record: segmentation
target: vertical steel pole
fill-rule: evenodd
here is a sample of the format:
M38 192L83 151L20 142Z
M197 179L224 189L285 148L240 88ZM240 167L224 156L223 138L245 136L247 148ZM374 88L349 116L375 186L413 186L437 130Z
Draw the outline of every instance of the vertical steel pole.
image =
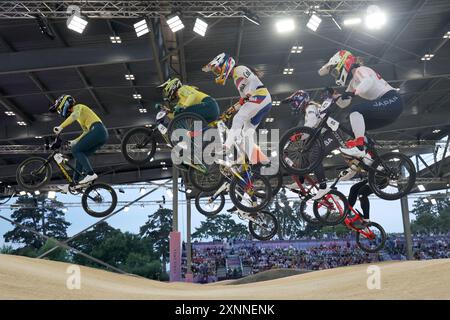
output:
M192 260L191 239L191 200L188 194L186 195L187 205L187 223L186 244L186 253L187 265L186 278L186 282L192 282L193 280L192 267Z
M409 197L405 196L400 199L401 205L403 223L405 242L407 259L409 260L413 260L412 243L412 239L410 222L409 211L408 202L408 198Z
M178 175L179 177L178 169L174 164L172 168L173 176L172 192L173 194L173 222L172 231L178 231Z

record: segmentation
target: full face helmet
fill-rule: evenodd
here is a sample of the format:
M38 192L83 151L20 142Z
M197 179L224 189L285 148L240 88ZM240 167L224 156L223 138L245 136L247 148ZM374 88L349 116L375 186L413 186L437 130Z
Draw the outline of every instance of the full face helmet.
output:
M60 96L50 108L49 111L52 112L57 112L61 117L66 118L70 116L70 109L74 106L76 102L74 98L70 95L65 95L65 94Z
M297 112L301 111L303 113L310 101L310 97L308 93L307 92L302 90L297 91L287 98L282 101L285 102L290 103L292 111Z
M205 66L201 69L205 72L212 72L216 76L215 81L218 84L225 85L226 81L228 78L235 65L235 60L229 55L225 53L222 53L217 56Z
M172 78L174 79L168 79L166 82L159 86L163 88L163 96L164 100L171 102L171 101L175 100L176 93L177 91L182 85L181 81L177 78Z
M336 80L336 84L340 86L345 86L350 78L351 70L358 65L357 62L357 57L353 55L349 51L345 50L341 50L334 54L326 64L319 69L319 75L323 76L327 74L331 74Z

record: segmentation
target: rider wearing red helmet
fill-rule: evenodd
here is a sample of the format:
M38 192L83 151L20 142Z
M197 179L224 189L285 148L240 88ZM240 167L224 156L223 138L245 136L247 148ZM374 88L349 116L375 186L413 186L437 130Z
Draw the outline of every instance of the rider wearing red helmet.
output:
M318 71L321 76L331 74L336 80L336 84L340 86L347 86L346 90L336 102L341 108L345 108L349 106L351 102L351 95L353 94L367 100L350 108L350 122L355 138L347 142L347 148L342 148L341 152L348 155L358 157L365 157L365 131L380 128L396 121L403 109L403 105L402 100L397 90L391 86L377 73L371 68L361 65L360 59L349 52L345 50L340 50Z

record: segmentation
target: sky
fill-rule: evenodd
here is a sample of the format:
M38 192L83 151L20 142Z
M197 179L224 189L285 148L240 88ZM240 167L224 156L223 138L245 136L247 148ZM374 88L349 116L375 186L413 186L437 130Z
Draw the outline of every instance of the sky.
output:
M371 220L381 224L387 232L403 232L403 225L401 211L400 200L388 201L376 198L371 198ZM139 227L147 221L149 216L159 208L159 204L147 204L143 206L139 204L131 206L127 212L122 211L108 220L110 225L123 231L129 231L135 233L139 232ZM81 207L69 207L66 213L66 220L72 224L68 229L68 235L71 236L86 227L96 222L97 219L89 216L84 211ZM172 209L172 200L169 195L166 188L160 188L142 200L147 201L161 201L164 194L166 201L165 208ZM116 189L119 201L131 201L140 196L138 187L136 185L134 189L123 189L124 193L118 191L118 186ZM180 203L179 208L179 230L182 234L182 239L186 241L186 205ZM194 202L192 199L192 232L200 225L201 221L207 219L196 210ZM81 203L81 196L65 195L58 193L56 199L64 203ZM7 222L0 219L0 247L4 244L3 234L14 228ZM346 184L338 186L339 191L347 195L351 185ZM0 214L9 217L12 212L10 209L2 209ZM184 201L186 198L184 193L179 192L179 200ZM409 199L409 206L411 210L415 199ZM231 207L231 203L228 201L223 211ZM288 197L294 197L296 194L288 192ZM16 201L14 197L8 204L12 204ZM233 216L237 222L242 222L235 216ZM150 190L153 186L149 185L146 190ZM413 214L409 218L414 219ZM244 220L243 224L248 224ZM162 183L157 181L154 183ZM355 206L359 209L359 205Z

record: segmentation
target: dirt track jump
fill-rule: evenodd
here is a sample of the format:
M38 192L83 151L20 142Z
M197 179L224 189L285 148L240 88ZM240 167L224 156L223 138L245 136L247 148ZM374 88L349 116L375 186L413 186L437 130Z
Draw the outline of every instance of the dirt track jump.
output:
M450 299L450 259L420 261L386 262L377 264L380 268L380 289L367 289L367 280L370 275L366 272L369 265L361 265L313 272L272 280L240 285L233 285L217 283L213 285L205 285L186 283L166 283L84 267L80 267L81 273L81 288L69 290L66 285L69 275L67 271L69 264L51 261L4 255L0 255L0 299L353 299Z

